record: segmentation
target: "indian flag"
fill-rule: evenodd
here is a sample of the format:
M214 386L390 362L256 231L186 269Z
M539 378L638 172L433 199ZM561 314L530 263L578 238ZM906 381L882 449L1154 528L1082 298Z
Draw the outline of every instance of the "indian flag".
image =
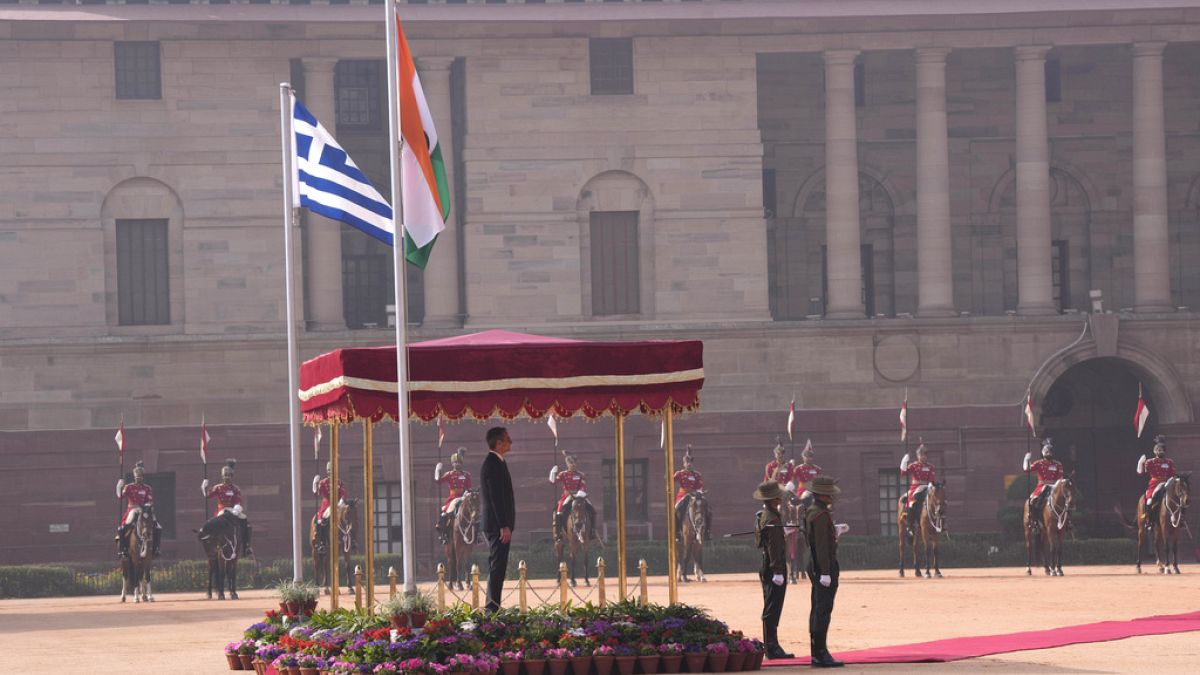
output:
M444 229L449 213L449 192L444 163L438 137L400 20L397 15L399 112L402 138L401 167L401 194L406 260L424 269L438 234Z

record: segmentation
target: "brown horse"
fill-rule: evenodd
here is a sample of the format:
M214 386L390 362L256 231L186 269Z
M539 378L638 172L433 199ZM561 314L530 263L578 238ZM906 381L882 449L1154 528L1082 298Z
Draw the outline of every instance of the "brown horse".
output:
M692 565L697 580L703 582L707 580L702 568L705 541L709 535L709 525L712 517L710 508L703 489L691 493L691 498L685 511L683 521L680 526L680 540L682 547L677 564L677 573L680 581L688 582L688 563Z
M570 584L573 588L577 584L575 572L576 560L582 559L585 585L590 586L588 563L588 548L591 541L595 536L595 526L590 515L590 503L585 495L577 495L572 500L570 509L565 519L565 533L555 544L557 558L559 563L566 561L570 576Z
M803 523L806 507L805 502L795 495L789 493L783 503L781 515L784 523L785 551L788 563L788 578L791 584L796 584L800 578L804 576L809 549Z
M480 495L477 487L465 491L450 524L450 536L444 546L446 568L450 575L447 581L452 587L456 583L459 590L464 590L473 549L479 542L481 538L478 531L478 521L480 513Z
M935 482L925 490L925 497L919 512L918 521L912 529L913 533L912 537L908 537L908 515L906 505L906 497L901 497L898 501L899 576L905 577L905 560L906 544L911 548L912 558L912 565L917 577L921 577L921 567L918 554L923 553L925 578L931 578L930 563L932 559L934 573L939 579L943 576L940 570L940 553L939 546L940 536L945 530L945 520L946 500L944 482Z
M338 529L333 544L337 546L339 551L338 564L338 577L344 579L348 591L353 592L353 566L350 562L350 558L357 550L357 499L348 499L336 506ZM310 526L310 546L313 554L314 568L314 583L328 591L331 585L329 570L329 547L330 543L328 521L323 526L315 516Z
M230 592L231 599L238 599L237 588L237 564L243 544L240 537L240 526L237 518L226 509L221 515L212 519L201 528L198 533L208 561L208 579L207 598L212 600L214 583L218 593L218 599L224 600L226 587Z
M132 594L136 602L153 602L150 573L154 558L153 541L155 527L152 506L146 505L135 508L136 515L132 524L126 533L128 557L123 559L121 565L123 579L121 597L121 603L126 602L127 594Z
M1047 489L1049 493L1046 497L1041 514L1036 518L1031 518L1028 499L1025 504L1023 516L1027 549L1027 575L1032 575L1032 562L1035 556L1041 559L1046 576L1062 576L1062 540L1070 525L1070 511L1074 509L1075 491L1071 477L1069 477L1060 479Z
M1137 509L1137 536L1138 540L1137 561L1137 572L1141 573L1141 558L1147 529L1154 529L1153 543L1156 560L1160 573L1180 573L1178 565L1178 543L1179 531L1185 527L1186 510L1189 502L1190 482L1190 472L1170 478L1164 485L1163 495L1156 515L1149 528L1142 525L1148 517L1144 498L1139 497Z

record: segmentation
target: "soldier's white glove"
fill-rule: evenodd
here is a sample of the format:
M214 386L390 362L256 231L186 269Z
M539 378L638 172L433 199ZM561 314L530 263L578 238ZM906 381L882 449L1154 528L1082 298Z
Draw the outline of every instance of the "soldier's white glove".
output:
M118 479L116 486L116 494L119 499L122 495L125 484L123 479Z
M850 530L850 526L844 523L840 523L835 525L835 530L836 534L835 536L839 537L844 534L845 534Z
M821 575L819 578L819 582L821 586L826 587L831 587L831 575Z
M910 455L906 453L903 457L900 466L900 470L902 473L906 471L910 462Z
M775 574L772 578L772 583L777 586L782 586L785 582L784 575L780 574Z
M236 516L241 516L243 512L243 508L241 504L236 504L230 511Z
M317 494L319 489L319 485L320 479L319 475L315 475L312 482L312 493Z
M1023 470L1028 471L1030 465L1031 457L1031 453L1027 452L1024 457L1023 464Z
M1141 475L1145 473L1145 464L1148 458L1144 455L1139 458L1137 466L1137 474Z
M549 473L549 479L548 477L549 482L554 483L559 471L559 467L556 465L552 467Z
M207 497L209 486L209 479L204 479L201 484L202 492Z
M440 480L441 475L443 468L443 462L438 462L435 466L434 476L434 480L436 481Z
M795 482L789 481L785 487L786 491L794 493L796 488Z
M341 506L346 506L346 503L343 498L338 500L338 505Z

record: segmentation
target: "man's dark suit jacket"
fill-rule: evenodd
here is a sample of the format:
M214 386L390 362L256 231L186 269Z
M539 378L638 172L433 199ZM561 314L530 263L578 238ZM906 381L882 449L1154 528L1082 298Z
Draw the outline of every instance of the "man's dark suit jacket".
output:
M510 474L506 464L496 453L489 451L483 462L480 472L482 505L482 523L485 534L498 535L502 528L515 529L515 509L513 489Z

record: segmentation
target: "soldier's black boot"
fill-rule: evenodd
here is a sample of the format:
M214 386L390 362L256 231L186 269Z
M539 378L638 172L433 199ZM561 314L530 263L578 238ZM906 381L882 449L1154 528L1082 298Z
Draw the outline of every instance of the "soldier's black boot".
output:
M120 559L124 559L128 558L128 542L125 536L125 527L123 525L117 528L117 533L115 537L118 547L118 556Z
M764 625L763 633L766 652L765 655L767 659L789 659L794 658L794 655L784 650L778 642L777 632L777 628Z
M251 528L247 521L242 521L243 537L243 556L253 556L254 554L250 544L251 534Z
M826 635L822 634L814 634L810 636L811 641L812 667L817 668L835 668L844 666L844 663L833 658L828 651L826 647Z
M161 557L161 540L162 530L161 526L156 526L154 530L153 539L153 555L156 557Z

